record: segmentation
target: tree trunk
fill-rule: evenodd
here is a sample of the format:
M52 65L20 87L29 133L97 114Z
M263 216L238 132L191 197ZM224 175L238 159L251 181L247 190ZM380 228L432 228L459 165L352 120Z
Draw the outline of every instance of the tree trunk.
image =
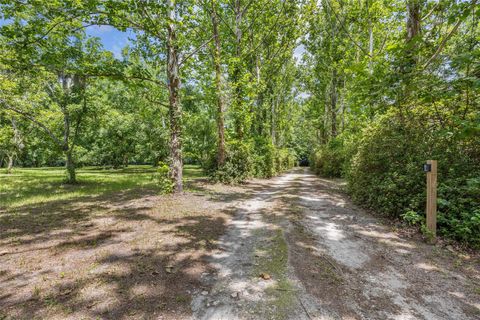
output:
M264 92L262 89L260 92L259 90L256 100L256 106L257 106L256 110L255 121L252 121L252 128L253 126L252 134L256 134L260 136L262 136L263 126L263 106ZM255 62L256 80L257 86L260 87L261 73L260 60L260 56L259 58L260 53L257 53L256 56Z
M182 154L181 127L182 113L179 96L180 81L179 74L178 50L176 40L175 17L175 0L167 0L167 9L169 20L167 27L168 31L167 46L167 73L169 94L170 128L171 133L170 150L171 164L170 168L171 172L171 176L174 184L173 193L181 193L183 190L182 173L183 163Z
M406 55L408 68L409 69L415 65L417 61L416 57L417 55L417 50L416 37L420 32L421 24L421 12L420 14L421 4L422 0L407 0L406 6L407 8L407 18L406 27L407 31L406 38Z
M369 1L366 2L367 10L367 16L369 17L368 21L369 25L369 56L370 54L368 68L370 74L373 74L373 60L374 46L374 42L373 25L372 21L370 17L369 6Z
M276 108L278 105L278 95L273 97L271 105L271 133L270 131L271 136L271 140L273 145L276 145L276 116L275 118L276 112Z
M12 171L14 164L14 157L16 157L12 154L10 154L6 157L8 157L8 163L7 170L7 174L11 174L12 172Z
M235 108L234 113L236 113L234 124L235 126L235 131L238 139L243 139L244 112L243 108L242 95L240 67L241 55L241 44L243 33L241 27L243 14L241 4L241 0L235 0L235 6L234 10L235 16L235 26L234 31L236 40L235 49L235 55L237 59L234 69L233 73L234 91L234 100Z
M330 102L331 124L331 137L333 138L337 136L337 106L336 108L337 102L337 73L335 69L332 72L332 78L331 91Z
M343 80L343 87L341 99L341 132L344 132L345 128L345 91L346 93L345 84L345 77Z
M215 71L215 83L216 87L217 109L217 128L218 132L217 151L217 163L219 167L223 166L225 162L225 143L224 120L224 105L222 85L221 74L221 48L219 35L218 28L218 19L214 0L212 3L212 10L211 17L213 30L214 42L214 58L213 56Z
M63 108L64 122L64 131L63 148L65 156L66 178L66 183L71 184L76 184L76 177L75 168L73 160L73 148L69 147L70 124L70 118L68 112Z
M370 57L369 58L369 73L372 74L373 74L373 62L374 44L374 37L372 24L370 21L369 32L369 53Z
M76 183L76 176L72 153L73 153L73 147L74 146L70 147L70 114L68 108L69 98L76 81L74 76L69 75L62 72L59 74L59 78L62 82L63 96L60 102L60 106L63 116L64 123L62 148L65 155L66 179L66 183L71 184Z
M421 19L420 12L421 0L407 0L407 42L413 40L416 35L420 32L420 25Z
M323 119L322 136L322 143L324 143L328 142L329 137L328 136L328 128L329 122L328 124L329 119L330 107L329 95L328 90L330 90L330 87L329 89L327 85L325 88L324 97L325 101L324 102Z
M65 153L66 161L65 165L66 169L66 178L68 184L72 184L76 183L76 177L75 166L73 161L72 150L67 148L64 152Z

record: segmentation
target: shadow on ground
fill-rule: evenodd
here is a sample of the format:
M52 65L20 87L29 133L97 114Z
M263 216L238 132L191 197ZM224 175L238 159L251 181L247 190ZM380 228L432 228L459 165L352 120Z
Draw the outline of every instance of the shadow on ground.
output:
M38 205L27 205L1 211L0 217L0 316L15 319L32 319L36 317L44 319L98 319L157 319L160 314L166 319L186 318L190 313L191 292L206 289L200 281L202 273L211 272L206 257L218 249L218 238L225 232L226 224L232 213L230 200L221 201L232 193L228 190L215 193L206 182L199 182L198 187L204 191L176 196L159 196L152 190L141 188L118 193L72 199L67 201L52 201Z

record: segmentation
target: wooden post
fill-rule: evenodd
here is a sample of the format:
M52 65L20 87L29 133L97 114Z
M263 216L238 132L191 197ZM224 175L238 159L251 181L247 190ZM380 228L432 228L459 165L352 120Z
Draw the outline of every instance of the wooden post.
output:
M430 170L427 174L426 178L427 182L427 190L426 213L426 220L427 228L431 233L431 234L435 240L436 235L437 213L437 160L428 160L427 162L430 166Z

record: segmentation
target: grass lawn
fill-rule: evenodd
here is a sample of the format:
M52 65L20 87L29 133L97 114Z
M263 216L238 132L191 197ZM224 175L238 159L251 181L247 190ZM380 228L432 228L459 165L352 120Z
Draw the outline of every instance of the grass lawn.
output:
M85 167L77 170L78 185L67 185L63 183L65 172L64 168L55 167L37 168L15 168L12 174L6 174L6 170L0 170L0 208L13 208L28 205L32 205L54 201L75 199L87 196L98 196L111 193L141 188L152 191L157 191L155 177L156 169L146 165L132 165L127 168L119 169L104 169L100 167ZM204 178L202 169L198 166L186 165L184 169L184 178L187 183L196 178Z

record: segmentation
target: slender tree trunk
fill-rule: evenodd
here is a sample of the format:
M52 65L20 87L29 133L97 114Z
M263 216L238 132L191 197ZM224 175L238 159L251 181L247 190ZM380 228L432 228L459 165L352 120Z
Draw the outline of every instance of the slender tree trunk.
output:
M369 53L370 57L369 58L369 73L372 74L373 74L373 60L374 44L374 40L373 27L371 22L370 21L369 32Z
M416 88L413 85L414 72L418 61L418 36L421 30L421 7L423 0L406 0L406 11L407 15L406 20L406 25L405 46L403 60L400 66L400 72L402 75L402 79L397 96L397 103L401 121L404 121L404 113L408 111L405 103L410 97L415 95Z
M178 50L176 41L175 16L175 0L167 0L167 8L169 20L167 27L168 31L167 46L167 72L169 95L170 123L171 139L170 143L171 171L171 175L174 185L173 193L181 193L183 190L183 181L182 183L183 174L182 170L183 168L181 130L182 111L179 96L180 82L179 71Z
M76 183L76 178L74 162L73 161L72 150L69 145L70 125L69 113L64 113L64 146L63 146L65 157L66 177L67 177L66 181L68 184L72 184Z
M369 73L372 74L373 74L373 61L374 43L373 24L371 18L368 19L369 27L369 56L370 54L369 61ZM370 17L369 8L369 1L367 1L367 16Z
M17 126L17 123L14 117L12 117L11 120L12 126L14 133L14 142L16 147L19 153L24 148L23 141L22 143L23 139L21 133Z
M66 183L71 184L76 183L76 179L75 168L72 154L73 150L70 146L70 128L71 130L70 121L70 114L68 108L68 102L69 96L72 92L72 89L75 83L75 77L65 74L62 71L59 76L62 83L63 96L60 102L60 106L63 116L64 123L62 148L65 156L66 178Z
M340 105L341 111L341 132L344 132L345 128L345 91L346 93L345 86L345 77L343 80L343 88L341 96L341 101Z
M219 167L224 165L225 161L225 142L224 119L224 103L222 86L221 71L221 47L218 29L218 20L215 2L212 0L211 2L212 6L212 10L211 17L213 30L214 42L214 58L213 56L215 71L215 83L216 87L217 109L217 128L218 132L217 145L217 163Z
M273 145L277 144L276 143L276 121L275 117L276 107L278 100L278 98L274 96L273 96L271 104L271 140Z
M420 31L420 25L421 19L420 12L420 8L422 0L407 0L407 4L406 2L407 8L407 42L412 40Z
M73 159L73 154L72 156L73 151L69 144L70 126L70 119L69 114L66 110L64 107L64 133L63 148L65 156L66 179L66 183L71 184L76 184L76 176L75 167Z
M407 47L406 54L408 69L412 68L416 64L417 60L417 51L416 36L420 33L421 25L421 14L420 12L422 0L407 0L406 4L407 12L407 16L406 27L407 31L406 36L406 45Z
M329 122L330 104L328 90L329 90L328 85L325 89L324 97L325 99L324 106L324 110L322 134L322 142L324 143L328 142L328 124L329 126L328 120Z
M262 126L263 118L262 120L263 112L263 104L264 94L263 90L259 91L256 100L256 106L257 106L256 110L255 121L252 121L252 133L261 136L262 134ZM255 59L255 64L256 82L258 87L260 87L261 76L260 57L260 53L257 53Z
M73 162L72 150L67 148L64 152L65 153L66 163L65 163L67 178L67 183L72 184L76 183L76 174L74 160Z
M12 172L13 167L14 165L14 161L15 155L13 154L9 154L7 155L8 159L7 174L11 174Z
M244 119L243 117L244 113L242 99L242 91L240 78L241 44L243 34L241 29L242 19L243 14L241 4L241 0L235 0L235 6L234 10L235 14L235 28L234 30L236 43L235 50L235 55L237 59L235 63L235 68L233 72L234 90L234 101L236 114L234 123L237 136L237 138L242 139L243 135L243 124Z
M330 103L331 123L331 137L333 138L337 136L337 73L335 69L333 69L332 74L331 94L330 99Z

